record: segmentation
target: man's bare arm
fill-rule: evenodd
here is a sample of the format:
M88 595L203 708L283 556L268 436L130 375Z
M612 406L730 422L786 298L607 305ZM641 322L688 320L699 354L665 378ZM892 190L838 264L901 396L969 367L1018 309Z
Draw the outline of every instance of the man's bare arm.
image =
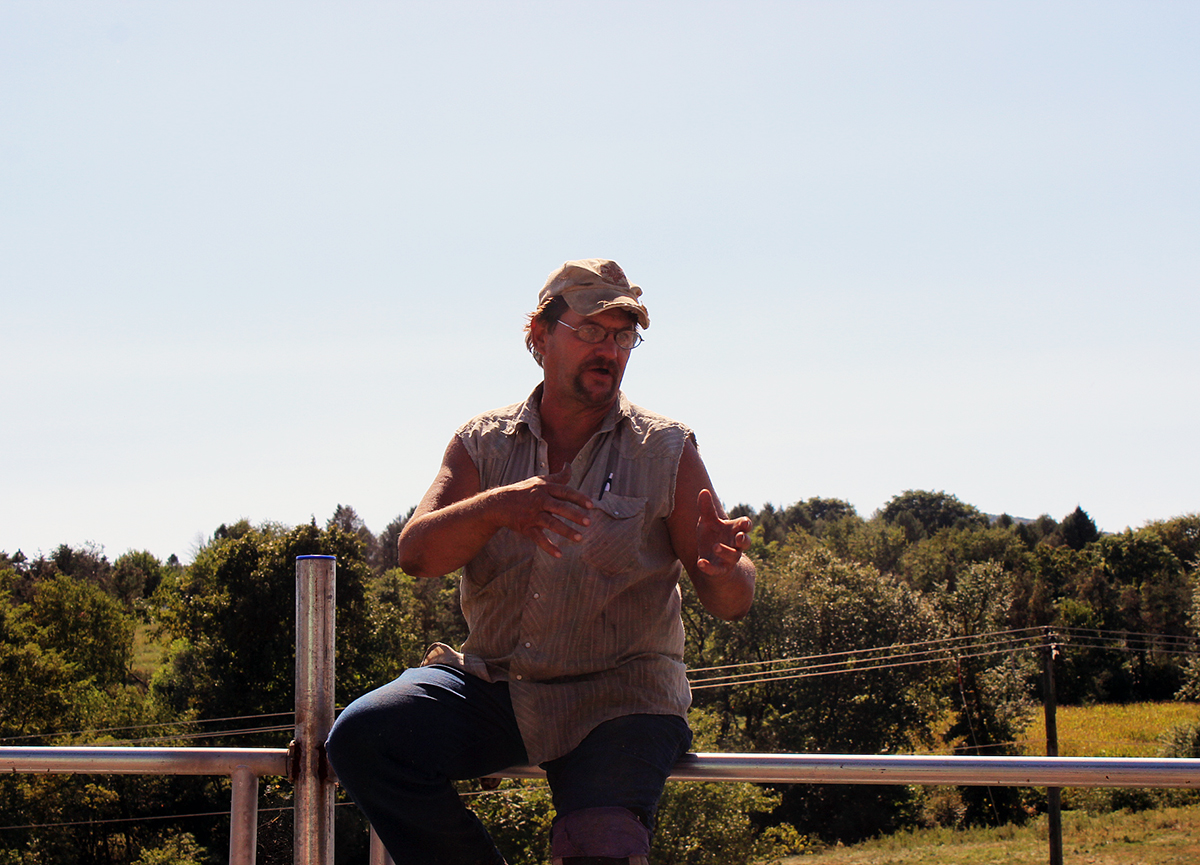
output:
M734 520L727 519L712 490L711 480L695 445L689 439L681 455L676 482L674 508L667 521L673 547L694 585L699 599L706 609L720 619L737 620L749 611L753 598L756 573L753 563L743 553L749 546L750 519L744 517Z
M420 577L438 577L459 568L474 558L499 528L508 528L526 536L551 555L562 556L559 547L546 535L547 530L573 541L581 540L581 536L574 524L586 526L589 522L585 511L593 506L590 497L565 485L570 477L570 464L554 475L538 476L507 486L482 491L478 469L457 436L451 440L436 478L402 531L398 542L399 564L406 573Z

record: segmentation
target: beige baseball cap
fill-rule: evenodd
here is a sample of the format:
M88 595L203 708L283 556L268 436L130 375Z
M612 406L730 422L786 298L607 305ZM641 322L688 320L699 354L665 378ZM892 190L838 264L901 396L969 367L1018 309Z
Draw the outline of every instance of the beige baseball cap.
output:
M650 326L648 311L637 299L643 294L641 288L629 282L620 266L616 262L605 259L586 259L565 262L562 266L550 274L539 295L539 305L552 297L562 296L573 311L586 317L608 309L625 309L635 314L640 325L644 329Z

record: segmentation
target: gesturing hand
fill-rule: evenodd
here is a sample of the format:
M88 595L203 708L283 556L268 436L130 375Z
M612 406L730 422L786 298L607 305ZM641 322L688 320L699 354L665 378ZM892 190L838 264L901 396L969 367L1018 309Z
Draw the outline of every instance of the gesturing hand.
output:
M736 566L743 552L751 547L748 533L751 527L750 518L742 517L732 520L724 519L718 510L711 489L702 489L698 495L699 518L697 524L697 565L704 574L718 578L728 576Z
M593 507L591 498L579 491L567 486L571 476L571 464L567 463L555 474L533 477L501 489L503 524L510 529L531 539L543 550L556 557L562 557L562 552L545 532L549 531L575 542L582 540L582 534L565 520L583 527L591 523L585 512Z

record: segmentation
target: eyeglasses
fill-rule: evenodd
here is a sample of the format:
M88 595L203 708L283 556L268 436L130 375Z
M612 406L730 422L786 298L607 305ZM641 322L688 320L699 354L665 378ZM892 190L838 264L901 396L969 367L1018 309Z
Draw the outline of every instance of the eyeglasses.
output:
M609 329L593 323L585 323L578 327L572 326L561 320L558 323L574 331L578 339L587 344L598 344L604 341L609 334L613 335L615 344L620 348L626 350L632 350L642 343L643 337L634 329Z

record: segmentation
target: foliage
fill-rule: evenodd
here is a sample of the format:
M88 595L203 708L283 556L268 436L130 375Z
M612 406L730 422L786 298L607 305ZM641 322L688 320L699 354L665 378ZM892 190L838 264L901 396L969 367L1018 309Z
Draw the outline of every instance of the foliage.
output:
M18 603L11 588L22 580L14 570L0 572L0 737L15 744L67 744L112 742L114 736L170 720L128 675L134 622L121 601L104 590L86 571L80 578L67 575L55 569L41 568L40 577L22 585L24 601ZM33 829L12 829L0 834L0 861L95 863L127 862L145 845L153 846L164 824L87 822L160 814L164 805L205 810L203 799L189 798L179 780L159 777L7 775L0 779L0 812L32 825L74 823Z
M743 865L753 862L778 860L781 856L802 853L809 848L804 838L787 823L759 831L753 819L770 813L779 804L780 796L753 784L735 783L672 782L667 785L659 810L658 824L649 859L657 865Z
M825 528L844 519L857 517L854 507L844 500L812 497L805 501L796 503L780 510L767 502L759 512L747 504L739 504L730 511L730 517L749 516L761 531L763 544L781 544L785 542L789 534L795 531L802 531L819 536L823 535Z
M415 506L411 506L406 513L393 519L378 536L372 566L377 574L382 574L391 569L399 567L398 554L398 540L401 532L407 522L415 511Z
M987 526L988 518L977 509L942 491L937 492L917 490L908 490L892 498L879 513L884 521L904 527L910 543L931 535L942 529Z
M28 620L39 632L38 642L48 649L58 651L74 665L76 676L89 680L101 688L122 683L127 677L132 655L133 620L121 609L119 602L94 586L63 575L58 575L39 584L27 609Z
M1064 544L1070 548L1077 551L1100 539L1100 534L1094 522L1090 517L1081 507L1077 506L1073 512L1063 519L1058 530Z
M41 735L85 725L104 712L98 707L121 698L131 659L133 623L117 601L94 585L59 574L34 584L29 602L13 604L11 588L17 577L12 570L0 572L0 737Z
M111 591L130 608L139 600L153 594L163 577L163 564L148 551L131 551L118 557L113 565L111 581Z
M169 658L152 680L153 694L175 710L209 718L291 711L294 704L295 559L304 555L332 555L338 558L335 593L337 606L336 674L339 687L358 694L374 679L372 667L382 662L373 655L367 605L367 585L370 575L359 538L336 527L323 531L310 524L289 530L269 524L236 532L206 545L188 570L164 579L153 599L160 625L172 640Z
M539 865L549 860L550 830L554 815L549 786L543 781L504 780L496 790L483 790L478 782L471 782L463 792L467 802L488 828L497 846L511 865Z
M916 592L866 565L837 558L827 548L796 534L796 544L760 567L754 607L746 618L734 625L707 620L689 591L684 606L691 632L704 634L689 647L689 666L694 668L740 662L794 659L793 667L805 667L807 658L923 641L939 633L932 606ZM902 666L856 672L854 660L836 660L799 677L761 676L769 681L695 693L697 706L713 713L717 720L716 744L722 749L817 753L892 753L906 749L913 740L928 739L932 722L940 713L934 682L920 667ZM785 789L770 822L791 822L799 831L830 840L852 840L891 828L907 806L908 792L903 788L795 786Z
M1030 676L1030 658L1010 651L981 656L977 652L967 651L956 657L956 680L951 686L957 698L956 719L944 735L945 741L955 743L955 752L977 755L1011 755L1017 753L1016 741L1027 725L1032 711L1027 682ZM990 634L1004 629L1011 598L1009 575L996 563L971 563L958 577L953 587L942 585L939 600L949 636L958 638ZM1022 820L1025 816L1019 792L1014 788L988 788L968 787L961 793L966 809L964 819L969 823L998 823Z
M1158 536L1180 563L1190 570L1200 569L1200 514L1193 513L1168 520L1151 522L1145 527L1145 531L1152 532Z
M137 858L130 865L206 865L207 858L204 850L190 833L174 833L169 835L159 844L152 848L143 849Z
M1005 652L934 664L871 670L844 654L953 636L985 638L1005 629L1051 626L1064 634L1056 687L1063 703L1200 696L1200 661L1186 664L1174 650L1182 639L1200 647L1200 516L1193 514L1102 537L1082 506L1061 519L994 520L946 493L908 490L868 520L842 500L812 497L781 508L740 505L731 512L753 516L752 553L759 566L758 598L749 616L735 624L713 620L683 584L688 666L694 668L792 659L802 676L696 691L693 725L703 749L879 753L903 752L945 734L952 748L965 753L1017 753L1039 676L1030 654ZM343 703L417 662L433 639L458 644L465 638L455 577L418 581L395 567L395 539L412 510L374 537L351 507L341 504L324 526L285 527L239 520L219 526L188 568L133 549L109 564L101 547L60 545L48 556L0 555L0 737L32 736L24 742L114 741L145 724L157 735L169 720L289 711L293 703L294 556L314 553L338 556L338 693ZM922 788L812 785L773 789L752 785L671 783L664 798L654 862L760 862L824 842L847 841L918 824L961 825L1024 819L1040 801L1004 788ZM37 824L228 808L227 781L191 778L10 776L0 780L0 810ZM0 834L0 861L114 863L215 860L228 842L219 818L187 823L108 824ZM544 785L508 782L496 792L471 797L513 861L543 861L552 808ZM132 632L137 616L159 630L169 649L149 691L131 675ZM1119 807L1158 807L1185 794L1069 790L1068 802L1097 811ZM291 825L280 819L260 829L260 862L287 861ZM1163 746L1172 754L1194 754L1200 737L1191 721L1173 731ZM354 839L366 834L355 808L342 808L337 817ZM1117 641L1122 632L1165 635L1174 642ZM288 786L268 783L263 800L287 804ZM277 734L234 743L279 745Z
M1200 721L1178 725L1172 728L1163 736L1163 756L1171 758L1200 759Z
M1011 574L1019 571L1029 553L1012 531L1001 528L967 524L954 528L946 528L907 546L897 564L897 569L907 583L923 591L939 593L948 589L953 591L959 574L965 572L971 564L995 563Z

